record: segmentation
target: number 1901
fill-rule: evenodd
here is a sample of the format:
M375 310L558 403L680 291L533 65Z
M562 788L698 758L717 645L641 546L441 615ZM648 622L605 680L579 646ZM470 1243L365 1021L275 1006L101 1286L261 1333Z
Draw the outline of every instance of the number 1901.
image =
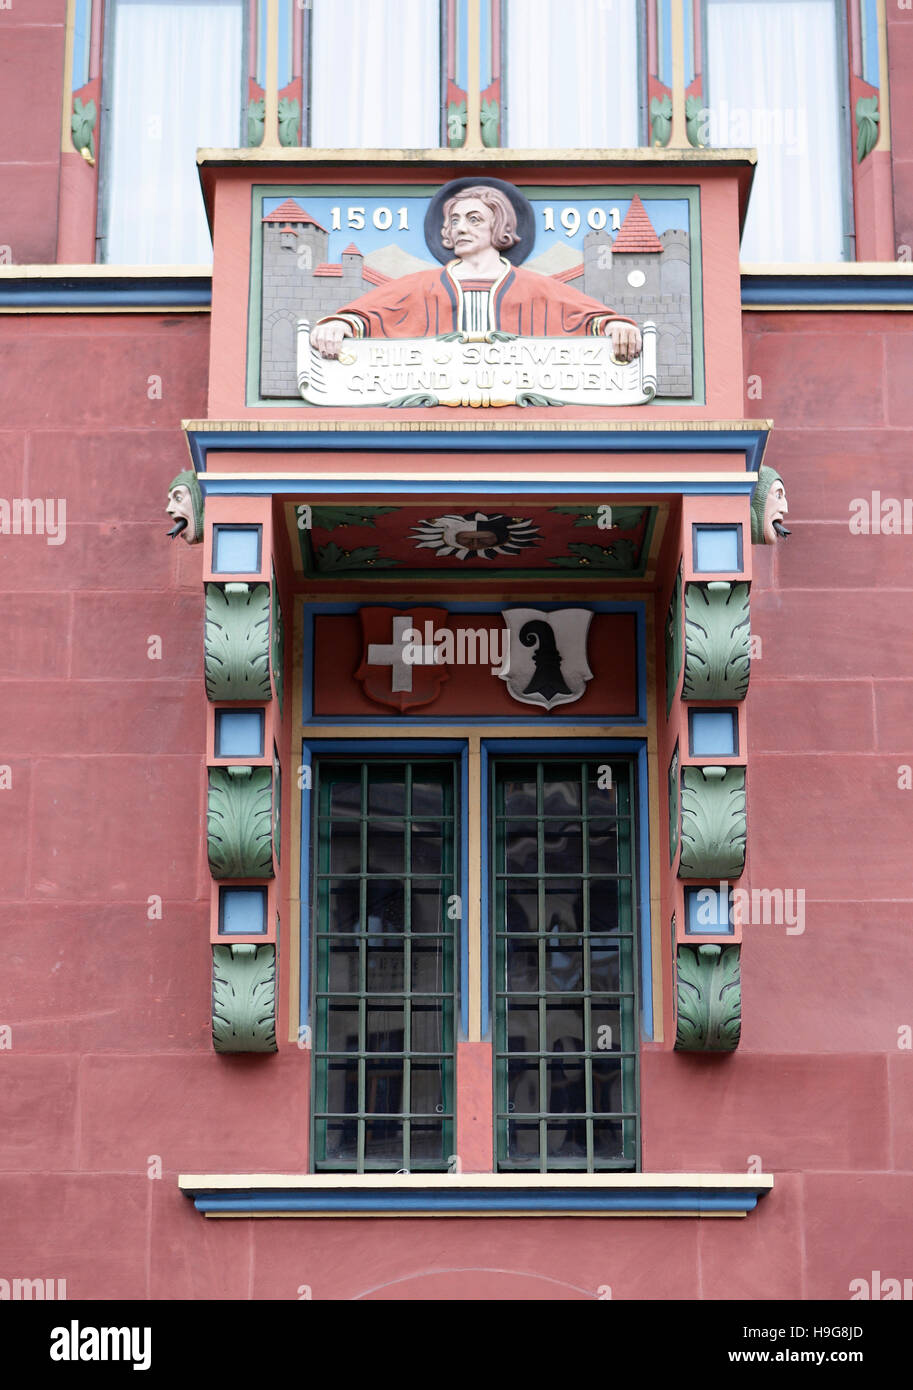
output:
M613 231L620 229L620 210L616 207L606 209L597 206L589 209L586 214L586 224L592 230L603 230L609 222ZM566 206L560 209L558 220L567 237L574 237L581 225L581 214L576 206ZM556 231L555 208L550 205L542 209L545 231Z

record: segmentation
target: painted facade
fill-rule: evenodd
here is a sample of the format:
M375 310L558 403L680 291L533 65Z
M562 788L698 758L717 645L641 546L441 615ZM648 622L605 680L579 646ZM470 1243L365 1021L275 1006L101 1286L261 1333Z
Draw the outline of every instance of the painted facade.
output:
M0 1173L8 1273L65 1280L70 1299L851 1299L861 1280L910 1277L911 1113L911 652L903 619L913 580L904 505L912 417L906 376L913 279L903 264L913 210L907 140L909 23L898 11L885 27L891 91L855 77L860 132L854 191L858 265L739 268L739 238L754 175L749 153L697 150L685 117L702 76L650 68L651 147L607 157L499 150L500 66L470 81L451 52L443 147L414 154L300 151L301 75L250 74L250 149L201 155L201 186L214 234L214 273L93 266L95 172L106 135L85 113L60 144L66 9L50 2L40 22L5 12L17 84L47 93L16 135L0 282L4 734L0 754L7 981L0 1017ZM445 274L419 228L442 188L469 179L507 185L533 218L518 265L553 284L554 303L593 300L587 334L460 329L462 342L359 321L358 302L409 274ZM554 342L549 384L471 380L459 400L405 378L384 403L314 406L301 389L298 338L339 314L350 320L336 370L405 373L404 345L505 377ZM617 316L636 324L642 344L582 401L556 398L607 348ZM558 199L581 214L579 244L558 255L545 223ZM621 370L638 372L655 323L656 387L623 404ZM99 99L99 35L86 60L76 117ZM364 230L332 226L332 207L391 208ZM657 230L663 200L689 213ZM459 293L495 295L482 275ZM609 225L582 230L595 206Z

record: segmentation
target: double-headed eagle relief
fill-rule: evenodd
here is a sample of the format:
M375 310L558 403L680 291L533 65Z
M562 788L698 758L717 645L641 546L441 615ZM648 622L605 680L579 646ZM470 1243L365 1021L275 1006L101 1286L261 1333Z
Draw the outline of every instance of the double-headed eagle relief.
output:
M526 194L502 180L475 176L453 180L429 197L403 187L382 206L369 189L359 204L312 188L298 198L264 199L262 265L260 392L262 399L298 395L311 406L350 407L639 405L659 395L690 398L694 388L689 204L686 198L648 200L650 213L636 192L614 202L614 190L566 190L567 205ZM351 240L339 245L353 227L368 252ZM335 239L338 261L328 260Z

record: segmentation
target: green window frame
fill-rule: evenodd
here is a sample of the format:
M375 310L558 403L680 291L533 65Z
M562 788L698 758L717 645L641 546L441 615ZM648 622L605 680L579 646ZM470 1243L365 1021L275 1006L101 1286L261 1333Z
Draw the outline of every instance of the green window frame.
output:
M313 1151L315 1171L445 1171L454 1152L454 1127L459 845L459 762L449 759L342 758L328 756L316 762L313 839L314 984L313 1000Z
M595 1171L635 1169L639 1160L639 1112L636 816L633 765L627 760L557 757L494 760L491 771L492 818L495 1120L496 1165L499 1171Z

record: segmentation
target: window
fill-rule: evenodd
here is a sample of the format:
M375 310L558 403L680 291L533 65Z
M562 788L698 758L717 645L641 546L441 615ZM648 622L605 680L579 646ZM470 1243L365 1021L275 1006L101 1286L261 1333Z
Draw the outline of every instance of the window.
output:
M311 145L324 148L364 147L368 148L431 147L440 144L440 10L435 0L314 0L311 33Z
M637 0L509 0L506 17L506 75L507 133L503 143L515 148L632 148L641 144L641 48Z
M196 168L196 151L199 146L236 147L241 141L241 102L246 8L242 0L108 0L106 24L106 63L103 90L101 213L102 259L112 264L200 264L211 262L212 251Z
M445 1170L454 1145L455 966L457 926L457 765L451 762L381 761L318 761L315 791L314 864L314 1150L316 1171Z
M637 1010L634 840L630 764L611 764L611 785L606 785L606 765L576 761L497 762L493 763L494 959L496 1147L498 1169L536 1171L630 1169L637 1163Z
M757 146L759 159L742 243L741 258L744 262L835 261L848 256L849 180L849 134L846 116L847 66L842 9L834 0L706 0L704 128L699 132L704 143L719 147Z

